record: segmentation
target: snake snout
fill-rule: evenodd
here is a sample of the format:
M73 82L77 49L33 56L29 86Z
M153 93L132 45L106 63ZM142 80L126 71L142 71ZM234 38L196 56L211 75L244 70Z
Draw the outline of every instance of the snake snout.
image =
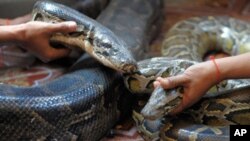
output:
M159 115L159 113L152 110L148 110L148 108L143 108L143 111L142 109L141 113L144 117L146 119L153 120L157 120L155 119L159 118L160 113Z
M132 73L137 71L138 69L137 63L133 57L128 53L127 54L122 54L123 52L122 52L118 55L111 55L112 59L111 57L111 60L115 66L116 69L117 67L117 70L123 73ZM125 52L125 53L127 52L123 51Z

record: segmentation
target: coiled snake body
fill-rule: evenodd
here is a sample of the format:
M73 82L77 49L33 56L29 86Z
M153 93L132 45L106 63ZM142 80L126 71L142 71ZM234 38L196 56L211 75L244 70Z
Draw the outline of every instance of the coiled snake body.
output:
M119 116L118 101L116 100L122 97L117 84L122 82L119 74L102 66L88 65L89 58L83 56L76 64L75 70L64 76L45 85L30 88L0 85L0 96L1 140L98 140L102 136L112 127ZM142 46L146 33L151 32L147 29L150 27L155 16L155 12L160 2L155 0L150 1L138 0L127 2L120 0L111 2L111 8L106 10L107 13L116 11L123 11L117 7L121 7L128 9L120 13L119 16L129 18L126 16L138 14L141 20L134 21L134 25L125 24L120 22L116 28L115 23L121 20L114 14L113 24L116 35L110 30L93 20L69 8L59 4L44 1L36 3L34 7L34 20L40 20L48 22L60 22L64 20L72 20L77 22L78 26L78 31L67 35L57 34L52 37L51 42L60 43L70 47L82 47L89 54L103 64L125 74L125 82L130 91L138 93L152 91L152 82L158 76L164 76L175 75L183 72L187 67L196 63L192 61L161 58L156 58L136 63L132 55L141 58L136 55L136 51L131 52L128 50L141 50L136 46ZM249 80L232 80L219 84L217 89L210 90L211 94L215 92L219 94L224 92L228 94L212 99L205 99L200 103L201 109L191 108L189 113L180 116L190 118L190 122L185 122L180 118L167 118L168 111L174 108L181 101L181 93L180 89L172 90L166 92L162 89L156 89L141 114L134 112L134 118L137 123L139 131L151 140L160 138L164 140L173 138L177 138L181 140L192 139L228 139L228 124L248 124L249 105L248 90L243 88L249 86ZM174 57L184 59L190 59L196 61L201 61L203 56L212 46L222 50L232 55L244 52L248 50L247 46L249 38L247 35L249 29L246 23L230 18L229 19L209 17L208 19L195 18L181 22L171 29L163 45L163 54L169 57ZM148 23L140 27L134 39L129 37L128 34L119 34L119 31L127 31L135 25L138 26L144 22ZM102 22L105 26L109 27L106 22ZM130 10L136 13L128 14ZM105 16L100 16L103 20Z
M250 81L247 79L243 80L229 80L221 82L216 86L210 89L203 99L198 103L177 117L169 117L167 113L178 105L182 98L182 88L175 89L166 91L161 88L157 88L152 94L146 106L142 109L141 114L134 111L134 118L137 123L139 131L142 132L146 139L151 140L155 140L159 139L164 140L229 140L229 125L234 124L250 124L249 114L250 112L250 98L248 97ZM140 73L133 76L128 76L126 80L131 82L126 84L136 92L152 91L152 81L159 76L166 77L183 73L186 68L203 60L203 56L210 51L222 51L231 55L235 55L249 51L249 28L249 23L228 17L197 17L179 22L170 29L162 45L162 55L175 58L156 58L139 63L139 69L146 66L150 66L154 69L141 69ZM137 87L130 85L132 83L137 85ZM140 89L146 86L147 89ZM157 63L162 61L162 65Z
M79 69L70 71L69 73L59 78L44 85L33 87L20 87L5 85L0 85L0 113L1 123L0 140L8 140L12 141L17 140L98 140L102 136L112 127L119 116L118 103L120 92L116 91L120 79L119 75L104 67L96 65L82 67L85 69ZM53 3L46 2L42 3L38 2L36 6L36 10L40 7L52 6ZM66 8L58 14L62 14L66 17L69 8L54 4L53 7ZM75 16L80 15L80 13L74 12ZM89 58L82 62L89 62Z
M67 20L72 20L77 22L78 28L77 32L71 33L66 35L56 34L51 38L51 44L55 43L74 48L81 48L101 63L115 70L111 70L101 65L86 55L81 57L67 74L57 79L46 84L33 87L20 87L2 84L0 87L0 125L1 129L0 134L0 140L86 140L90 141L99 140L115 124L122 112L122 101L127 101L125 106L129 106L128 100L122 100L127 96L122 94L127 92L122 86L121 75L115 71L129 73L137 70L137 64L131 53L129 48L136 50L142 50L143 44L148 45L144 41L146 33L150 32L150 28L156 16L156 10L159 5L159 1L131 0L129 3L122 0L114 0L109 5L101 14L97 21L93 20L70 8L63 5L47 1L39 1L35 4L33 14L33 20L38 20L48 22L59 22ZM136 30L136 34L132 31L125 36L121 34L118 36L111 31L118 33L121 29L128 31L133 28L140 29ZM129 24L126 23L127 17L132 17L137 15L139 19L134 21ZM102 25L96 21L104 22L108 19L110 23L102 23ZM138 28L140 22L143 25ZM111 15L115 12L120 14ZM145 13L140 10L149 11ZM111 27L109 29L104 26ZM132 39L127 37L133 37Z

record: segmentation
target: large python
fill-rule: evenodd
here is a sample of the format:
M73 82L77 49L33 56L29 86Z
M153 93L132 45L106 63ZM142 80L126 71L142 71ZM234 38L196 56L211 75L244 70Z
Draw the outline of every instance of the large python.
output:
M108 94L102 94L105 92L114 90L108 79L117 74L104 73L98 70L102 67L97 67L95 72L92 67L86 74L81 71L76 71L75 78L73 77L75 72L69 74L66 80L66 75L62 78L40 87L32 88L17 88L10 86L3 86L7 91L3 92L3 110L3 129L2 138L10 140L19 139L43 139L41 140L50 139L76 140L85 139L94 140L100 138L112 125L111 121L117 118L117 109L111 109L117 106L116 96L112 96L108 99ZM90 54L105 65L119 71L128 73L128 79L124 79L130 89L136 88L136 92L141 88L152 88L151 83L156 76L156 72L160 75L168 76L169 71L173 68L161 72L152 70L152 63L148 66L151 67L150 73L143 74L141 70L133 76L131 73L137 70L137 66L129 52L125 49L127 45L109 30L92 20L64 6L48 2L38 2L33 10L35 14L34 19L50 22L59 22L63 20L75 20L78 24L78 32L72 34L68 36L58 34L52 37L52 41L62 43L71 47L77 46L84 47L84 50ZM220 31L217 27L215 32L201 32L201 35L190 34L190 31L185 32L185 28L190 30L190 27L186 28L184 23L180 31L173 29L169 36L167 43L170 43L166 52L168 56L190 56L201 61L199 55L203 55L200 50L207 52L207 48L198 48L194 42L191 42L190 46L185 42L184 47L181 45L176 47L173 43L178 44L178 32L181 36L186 35L190 35L193 40L201 37L206 40L203 36L208 36L209 41L221 41L229 46L232 40L227 38L220 40L209 37L216 37ZM139 129L152 139L150 135L148 135L153 133L146 127L152 128L152 125L160 125L165 124L165 128L160 128L161 139L170 139L171 136L167 136L169 131L168 123L172 126L164 117L164 122L160 121L163 114L167 114L168 111L161 110L168 110L175 107L181 99L180 92L174 90L169 93L173 93L174 98L169 101L170 105L166 104L165 99L159 99L160 106L160 114L153 117L150 112L144 112L148 110L157 112L158 103L150 109L146 106L141 115L136 113L134 115L135 119L139 125ZM223 134L219 132L224 130L224 128L207 127L204 125L196 125L200 127L195 133L190 130L184 131L190 137L203 139L208 137L212 138L210 134L200 132L210 129L216 133ZM173 61L174 70L178 69L178 65L183 71L183 65L187 67L192 63L179 60L180 63ZM246 113L241 114L244 110L249 111L249 106L247 102L243 107L238 108L239 112L233 113L234 114L246 117ZM237 103L243 102L247 99L241 99L243 95L242 93L239 99L236 95L235 101L233 98L236 94L232 93L229 98ZM243 82L233 81L220 85L224 88L227 88ZM134 86L140 76L149 80L141 79L143 83L139 88ZM185 139L185 134L170 132L170 134L177 136L181 139ZM155 93L159 96L159 93L164 93L164 90L159 91L158 88L150 99L156 100ZM142 118L160 118L152 122L153 124L146 124L152 121L141 119ZM76 87L67 88L68 83L77 83ZM191 19L190 21L196 24L204 20ZM198 51L198 58L194 52L187 52L189 49ZM92 134L84 134L86 129L91 129ZM88 128L84 127L88 120L91 120ZM98 81L93 73L100 74ZM99 99L99 101L91 100L85 97ZM95 94L100 94L104 96L91 97ZM20 128L16 128L15 124L21 124ZM28 128L31 132L26 132L23 128ZM105 118L100 119L99 115L105 115ZM107 113L116 113L109 117ZM81 109L87 104L85 111ZM14 96L10 95L12 91L16 95ZM95 129L104 129L105 131L99 131ZM77 99L69 99L76 96L77 94ZM154 78L148 79L151 74ZM89 91L94 91L92 96ZM229 28L221 28L226 31ZM175 40L169 40L172 36ZM88 79L85 82L81 78ZM51 116L51 114L55 114L55 118ZM87 92L84 96L82 91ZM227 99L222 96L221 100ZM78 95L83 96L82 100ZM78 89L80 86L84 90ZM175 124L180 124L181 120ZM118 46L122 47L119 51ZM242 86L249 85L244 83ZM174 119L173 122L180 120ZM225 112L231 112L230 109ZM33 94L37 91L40 93ZM89 76L93 76L92 80ZM225 139L229 139L226 135ZM181 71L176 72L181 74ZM108 124L105 127L104 123ZM210 19L208 23L213 20ZM216 104L220 102L215 101ZM193 124L189 122L188 125ZM46 9L47 6L51 7ZM156 58L155 60L161 60ZM202 115L208 115L207 113Z
M63 5L47 1L39 1L35 4L33 14L33 20L40 20L46 22L59 22L67 20L72 20L77 22L78 28L77 32L66 35L56 34L51 39L52 43L62 44L73 48L78 47L83 49L98 61L107 66L118 71L111 70L97 63L92 59L85 55L79 59L69 72L61 77L44 85L32 87L22 87L0 84L0 125L1 129L0 134L0 140L76 140L86 140L90 141L99 140L115 124L118 119L120 114L124 114L119 109L121 108L122 98L127 97L122 94L127 91L118 84L123 84L121 81L121 75L116 71L129 73L134 71L138 66L128 48L141 51L144 44L142 41L147 38L146 33L150 33L150 28L155 19L159 5L159 1L153 0L146 1L144 0L131 0L129 3L122 0L113 0L105 10L104 10L96 21L70 8ZM124 36L123 34L116 35L112 32L118 33L121 30L131 31ZM137 20L127 23L127 18L135 18L136 16ZM125 100L127 106L129 106L128 100ZM97 21L104 22L100 25ZM105 20L111 21L106 24ZM127 35L131 35L132 39Z
M137 124L139 130L147 140L221 140L229 140L229 125L234 124L250 124L250 99L248 95L250 83L249 79L244 80L228 80L220 83L216 86L210 89L205 96L210 98L204 98L196 105L187 110L182 114L177 117L171 117L167 114L178 105L182 99L182 87L171 90L164 90L159 87L153 92L146 106L142 109L141 113L134 112L134 118ZM249 51L249 39L250 28L248 23L243 21L228 17L209 17L197 17L182 21L173 26L166 35L166 37L162 45L162 55L175 58L155 58L137 63L140 71L132 76L127 76L126 82L128 87L133 91L138 93L143 92L152 92L152 83L157 76L166 77L176 75L184 72L186 68L203 60L203 57L210 51L222 51L231 55L235 55Z

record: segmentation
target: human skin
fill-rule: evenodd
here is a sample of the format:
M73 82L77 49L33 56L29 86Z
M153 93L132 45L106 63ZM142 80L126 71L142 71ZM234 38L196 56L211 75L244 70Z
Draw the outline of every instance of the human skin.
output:
M250 57L250 53L246 53L241 55L222 58L213 60L216 62L210 61L204 62L191 66L185 70L183 74L166 78L158 77L154 83L154 87L162 86L165 89L169 89L174 88L178 86L183 86L184 90L183 98L181 103L170 113L174 115L179 113L184 109L189 107L195 103L214 85L218 83L223 80L230 79L250 78L250 62L249 64ZM216 76L219 70L219 77ZM216 65L218 66L218 71L216 66Z
M32 14L27 14L25 15L11 19L4 19L0 18L0 25L14 25L18 24L25 23L31 20L32 16Z
M52 34L60 32L61 33L66 33L75 31L77 27L76 23L72 21L53 24L52 23L48 23L36 21L31 21L26 23L14 25L8 25L0 26L0 43L14 43L19 45L33 54L43 61L46 62L59 58L67 56L70 52L70 49L66 48L54 48L50 45L49 40L52 35Z

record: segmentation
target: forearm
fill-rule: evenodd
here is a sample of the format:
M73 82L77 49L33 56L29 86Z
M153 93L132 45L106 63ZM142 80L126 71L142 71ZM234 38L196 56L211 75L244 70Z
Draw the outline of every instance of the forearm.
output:
M241 55L229 57L215 60L218 65L221 75L221 79L229 79L246 78L250 78L250 53L246 53Z
M25 29L24 24L19 24L21 25L16 25L4 26L0 26L0 43L19 43L22 39Z

